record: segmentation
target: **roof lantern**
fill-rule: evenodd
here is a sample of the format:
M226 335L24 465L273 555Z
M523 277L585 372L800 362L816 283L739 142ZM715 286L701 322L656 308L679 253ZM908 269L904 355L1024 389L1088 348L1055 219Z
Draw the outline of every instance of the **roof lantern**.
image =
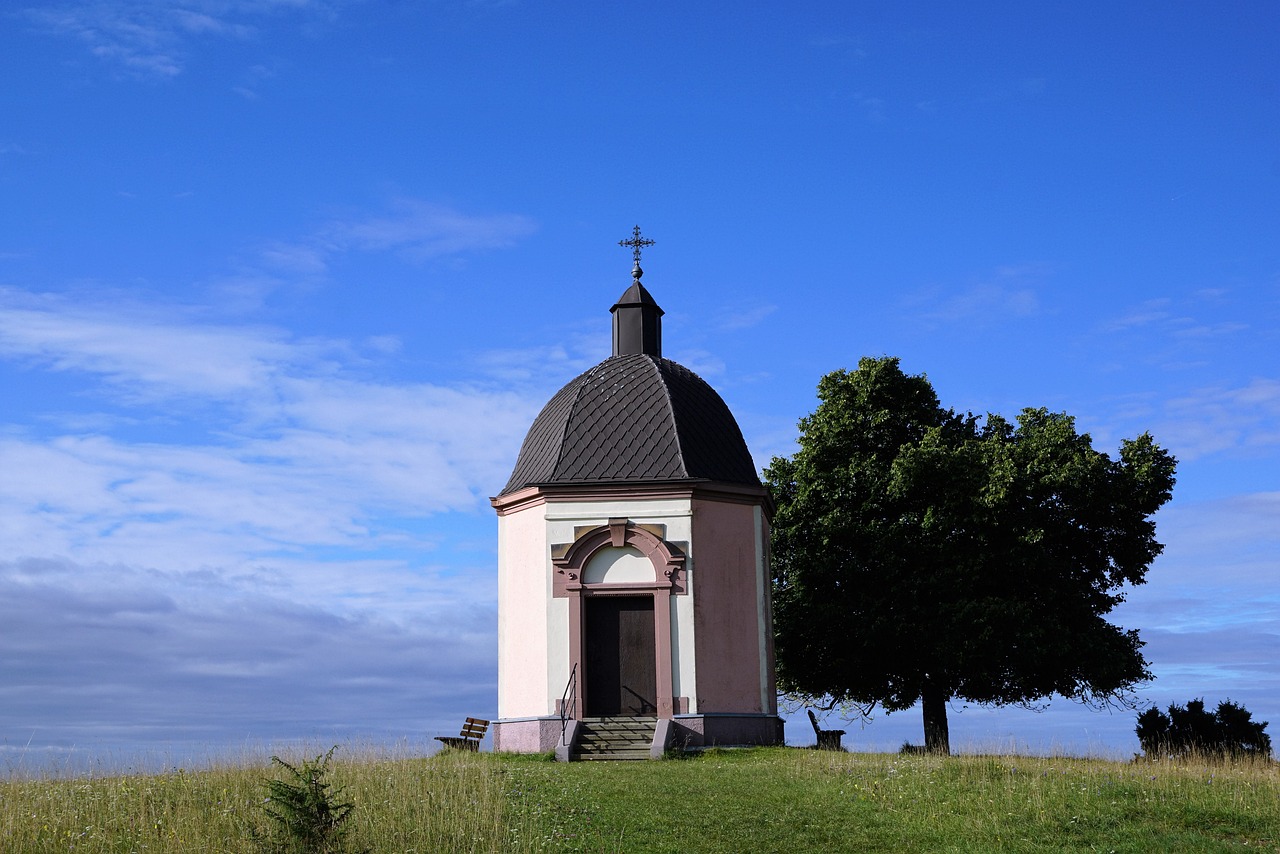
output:
M716 391L690 369L661 356L661 308L640 281L639 249L654 242L641 237L638 225L631 240L619 242L634 249L633 283L612 307L613 355L567 383L545 406L526 435L514 470L501 496L530 486L705 481L760 487L756 467L733 415Z

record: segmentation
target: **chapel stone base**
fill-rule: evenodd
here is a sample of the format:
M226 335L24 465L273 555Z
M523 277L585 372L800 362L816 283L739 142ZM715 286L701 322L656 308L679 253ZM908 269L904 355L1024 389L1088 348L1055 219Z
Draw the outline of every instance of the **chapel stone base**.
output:
M690 714L673 716L673 747L689 749L716 747L775 746L784 744L784 721L775 714Z
M496 721L492 727L494 752L523 753L545 753L554 751L560 742L562 731L562 719L558 716L549 717L513 719Z
M759 714L686 714L672 716L668 747L676 749L698 749L712 747L773 746L784 744L783 720L775 715ZM515 753L548 753L560 746L563 725L560 716L501 720L492 725L493 751Z

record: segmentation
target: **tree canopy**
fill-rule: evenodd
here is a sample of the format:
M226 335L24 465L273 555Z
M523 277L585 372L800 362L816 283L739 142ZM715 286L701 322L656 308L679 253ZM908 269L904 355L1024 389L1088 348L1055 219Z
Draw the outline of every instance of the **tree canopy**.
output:
M779 687L800 699L902 710L922 701L926 748L949 751L946 704L953 697L986 704L1028 703L1055 694L1091 702L1113 701L1150 676L1137 631L1124 631L1103 619L1124 597L1123 587L1143 583L1149 564L1161 552L1151 515L1171 497L1176 461L1146 434L1122 443L1116 459L1093 449L1090 435L1078 433L1070 415L1025 408L1014 424L995 414L981 419L942 407L927 378L903 374L897 358L861 359L857 371L835 371L820 379L817 411L800 421L799 451L773 460L764 475L775 501L772 556Z

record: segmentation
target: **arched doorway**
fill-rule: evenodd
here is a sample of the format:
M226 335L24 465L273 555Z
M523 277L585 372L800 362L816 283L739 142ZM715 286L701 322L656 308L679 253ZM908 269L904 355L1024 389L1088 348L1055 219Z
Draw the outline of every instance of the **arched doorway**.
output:
M611 519L608 525L578 531L574 542L552 559L555 567L554 595L569 598L570 667L576 666L582 680L578 686L584 716L669 716L687 705L687 700L672 697L671 596L683 594L684 554L657 532L622 519Z

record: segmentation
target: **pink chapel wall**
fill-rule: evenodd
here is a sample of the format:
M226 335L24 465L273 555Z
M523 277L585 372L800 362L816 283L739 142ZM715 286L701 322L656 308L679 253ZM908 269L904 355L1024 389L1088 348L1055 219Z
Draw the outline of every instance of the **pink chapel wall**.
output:
M691 580L695 604L694 624L696 637L697 711L705 714L728 713L776 714L769 594L765 557L767 526L759 505L695 499L693 506L694 569Z

